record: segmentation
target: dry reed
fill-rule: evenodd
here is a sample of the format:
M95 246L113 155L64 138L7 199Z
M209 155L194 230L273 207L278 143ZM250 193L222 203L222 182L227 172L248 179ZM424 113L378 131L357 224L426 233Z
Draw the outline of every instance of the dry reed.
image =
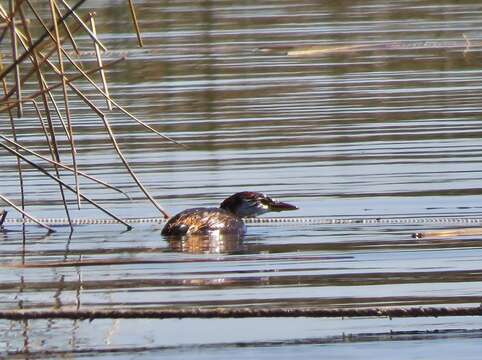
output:
M442 229L438 230L429 230L421 232L413 233L411 237L419 239L422 238L438 238L449 237L472 236L478 236L482 235L482 227L470 227L468 228Z
M0 104L0 113L8 116L11 123L0 132L0 146L4 151L1 156L12 156L16 159L19 184L20 206L16 205L17 201L0 194L1 200L28 218L51 230L47 225L41 223L25 210L24 168L33 169L58 183L60 196L68 219L71 205L65 192L72 192L76 198L77 208L81 207L81 201L86 201L126 226L131 227L111 212L95 202L81 192L79 177L85 177L105 187L127 195L116 187L79 170L78 149L75 132L76 120L70 105L73 98L80 98L89 109L98 116L114 151L122 162L126 170L146 197L165 218L169 216L145 187L135 173L119 145L107 115L114 107L143 127L172 142L176 142L134 116L110 96L105 69L123 60L123 58L104 64L102 57L107 48L98 38L94 13L87 11L87 15L80 15L81 7L86 0L80 0L72 5L65 0L49 0L45 14L38 11L36 4L30 0L10 0L6 9L0 5L0 77L4 94ZM34 151L24 144L28 136L19 137L17 129L19 122L27 111L33 112L39 121L38 132L44 135L44 146L50 157L40 155L41 151ZM91 45L96 54L97 66L88 69L81 63L82 55L90 50L81 47L76 39L87 34L92 40ZM105 99L107 109L100 109L88 94L72 82L76 80L85 81ZM125 5L129 8L139 45L143 45L133 1L127 0ZM59 151L59 143L65 141L69 146L68 157ZM100 87L90 76L98 73L101 80ZM5 213L1 213L0 219L3 223ZM34 88L27 83L36 83ZM78 55L75 60L71 53ZM48 166L43 165L39 162L46 162Z

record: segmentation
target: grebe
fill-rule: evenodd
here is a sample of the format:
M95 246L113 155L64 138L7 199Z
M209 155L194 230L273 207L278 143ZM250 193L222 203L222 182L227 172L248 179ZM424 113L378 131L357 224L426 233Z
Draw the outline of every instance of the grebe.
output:
M269 212L276 212L290 210L297 210L297 206L275 200L259 192L246 192L239 192L227 198L221 203L219 208L194 208L185 210L170 218L162 230L162 235L169 236L177 236L201 234L207 234L218 232L221 234L233 234L241 237L245 232L245 225L242 219L244 217L254 217L261 214Z

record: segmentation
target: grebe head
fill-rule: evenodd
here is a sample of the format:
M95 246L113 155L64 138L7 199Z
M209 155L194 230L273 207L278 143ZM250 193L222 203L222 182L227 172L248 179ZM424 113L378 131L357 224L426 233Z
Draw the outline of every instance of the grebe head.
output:
M256 192L240 192L233 195L226 199L221 203L220 208L229 211L235 215L241 217L254 217L269 212L276 212L290 210L297 210L298 208L293 205L275 200L262 193Z

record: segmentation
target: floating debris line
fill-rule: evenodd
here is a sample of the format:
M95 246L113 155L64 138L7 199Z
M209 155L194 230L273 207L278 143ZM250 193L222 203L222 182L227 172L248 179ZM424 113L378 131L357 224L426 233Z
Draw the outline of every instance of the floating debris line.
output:
M482 42L480 39L472 40L468 38L464 33L461 40L441 40L419 41L403 41L366 43L356 44L315 44L297 45L291 46L287 45L269 46L256 49L258 52L270 54L278 54L296 57L311 56L315 56L333 54L363 51L378 51L401 50L426 49L445 50L461 50L465 53L472 50L477 51L481 51Z
M206 309L198 308L163 309L96 309L74 310L30 310L21 309L0 311L0 319L13 320L56 319L88 320L99 319L129 319L152 318L156 319L217 318L284 318L303 317L322 318L355 317L380 317L399 318L455 316L482 316L482 307L409 307L345 309L314 307L310 308L296 307L273 308L269 307L242 307L238 308L222 307Z

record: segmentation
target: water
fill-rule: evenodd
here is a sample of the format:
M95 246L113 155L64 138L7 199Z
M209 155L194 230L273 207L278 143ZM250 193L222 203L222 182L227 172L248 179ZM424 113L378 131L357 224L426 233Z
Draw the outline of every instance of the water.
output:
M165 134L187 145L187 149L168 143L116 111L109 116L119 142L134 169L159 202L172 213L194 206L215 206L227 196L239 190L258 190L299 206L296 216L437 216L480 215L482 163L481 117L482 73L479 47L482 6L477 1L317 2L270 1L136 2L147 49L129 51L127 60L108 72L112 96L137 116ZM121 225L79 226L70 237L66 227L51 235L31 226L24 237L18 226L1 235L1 309L206 307L219 306L325 306L330 307L399 306L476 306L482 302L481 237L411 239L411 232L451 225L382 224L251 226L244 242L170 244L160 236L161 225L144 224L127 233ZM287 358L325 354L333 358L385 358L389 355L401 358L478 358L481 323L478 318L453 318L391 319L100 320L92 322L59 320L0 323L1 350L21 359L27 351L31 357L171 358ZM72 96L80 169L120 186L133 200L83 181L84 191L121 216L160 216L143 198L111 149L100 121ZM136 46L125 2L87 2L98 15L98 30L111 52L106 57L114 59ZM31 212L42 217L64 217L56 188L51 182L30 171L26 188ZM19 200L13 160L2 155L2 195ZM38 151L45 147L28 112L21 131L25 144ZM307 45L341 48L358 44L362 47L301 56L286 55L290 49L306 49ZM81 211L73 211L73 217L105 217L85 204ZM463 34L473 43L468 49ZM95 91L80 83L90 95Z

